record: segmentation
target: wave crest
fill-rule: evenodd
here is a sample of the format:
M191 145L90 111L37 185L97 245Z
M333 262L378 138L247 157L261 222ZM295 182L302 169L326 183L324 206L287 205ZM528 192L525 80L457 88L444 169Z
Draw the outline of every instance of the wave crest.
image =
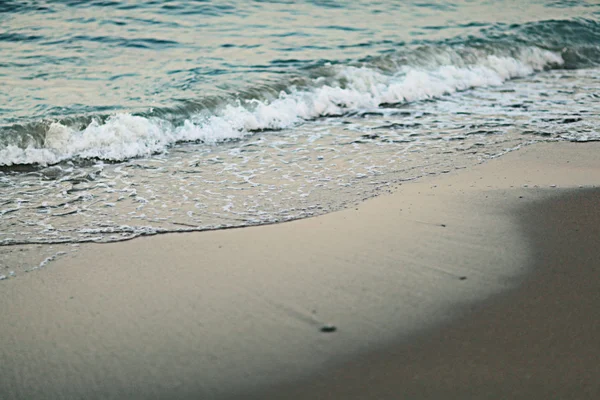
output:
M490 54L477 49L467 54L448 49L424 66L400 65L392 72L377 68L376 62L359 66L330 65L331 74L314 78L303 88L290 87L273 100L255 99L226 104L209 115L201 114L193 115L178 125L158 117L137 116L125 113L113 115L104 120L95 117L85 128L81 129L56 122L50 123L42 146L30 143L25 149L9 143L0 149L0 165L33 164L47 165L70 159L94 158L117 161L164 152L171 146L179 142L198 141L211 144L240 139L257 131L286 129L307 120L377 108L383 104L394 104L434 98L471 88L500 85L508 79L523 77L544 69L563 65L564 61L560 54L536 47L523 47L510 55Z

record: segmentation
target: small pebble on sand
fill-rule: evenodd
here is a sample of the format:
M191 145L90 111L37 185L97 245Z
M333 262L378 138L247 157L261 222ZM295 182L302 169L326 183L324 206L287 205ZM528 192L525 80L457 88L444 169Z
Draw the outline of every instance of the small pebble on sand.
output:
M336 326L328 324L324 325L323 325L320 330L325 333L331 333L336 331L337 330Z

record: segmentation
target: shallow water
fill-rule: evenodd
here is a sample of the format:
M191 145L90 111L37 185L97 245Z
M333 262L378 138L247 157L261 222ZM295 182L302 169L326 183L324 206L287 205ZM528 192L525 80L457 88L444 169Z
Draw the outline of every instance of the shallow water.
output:
M316 1L290 2L39 1L33 2L3 2L0 6L0 75L3 87L0 96L0 245L121 240L161 232L211 229L285 221L339 209L385 191L395 183L467 167L526 145L547 140L600 141L600 46L600 6L594 2L574 1L502 2L484 5L467 2L412 3Z

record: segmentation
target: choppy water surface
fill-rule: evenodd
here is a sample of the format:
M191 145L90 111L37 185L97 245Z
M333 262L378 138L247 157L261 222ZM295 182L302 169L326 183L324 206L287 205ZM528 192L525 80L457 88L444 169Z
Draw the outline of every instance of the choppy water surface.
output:
M114 241L157 232L198 230L284 221L338 209L385 191L392 183L466 167L537 141L555 140L600 141L600 7L592 1L502 2L484 5L467 2L387 2L303 1L299 2L51 1L8 1L0 6L0 245Z

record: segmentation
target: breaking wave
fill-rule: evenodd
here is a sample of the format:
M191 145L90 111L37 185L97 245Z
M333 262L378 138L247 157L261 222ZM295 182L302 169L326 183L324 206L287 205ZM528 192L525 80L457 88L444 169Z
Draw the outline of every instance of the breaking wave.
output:
M116 161L163 152L178 142L200 142L211 144L240 139L257 131L285 129L314 118L340 115L376 108L385 104L396 104L434 98L475 87L496 86L510 79L526 76L543 69L561 66L565 62L560 54L535 47L524 47L510 55L492 54L480 49L472 49L468 52L426 47L421 49L421 56L429 63L421 66L399 65L391 72L382 67L382 59L361 66L327 65L320 68L323 75L309 79L303 88L292 86L272 99L258 99L239 100L215 110L211 116L201 112L191 116L178 125L163 118L122 113L109 116L92 118L90 123L82 129L59 122L48 122L42 140L30 140L25 147L8 142L0 150L0 165L34 164L47 165L70 159L95 158ZM10 135L4 134L5 143Z

